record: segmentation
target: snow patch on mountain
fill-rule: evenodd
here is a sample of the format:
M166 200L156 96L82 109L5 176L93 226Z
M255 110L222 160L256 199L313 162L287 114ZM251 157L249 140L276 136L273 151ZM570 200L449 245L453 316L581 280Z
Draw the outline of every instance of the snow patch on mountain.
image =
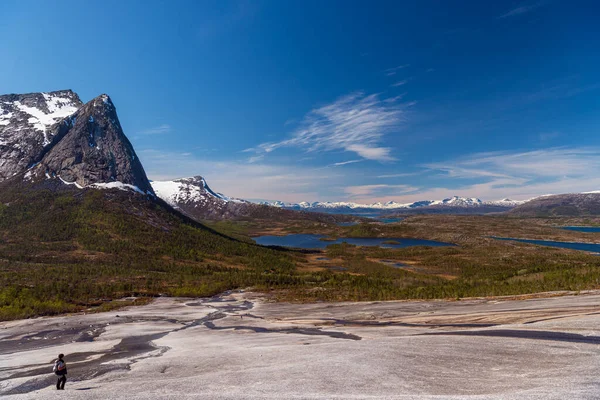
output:
M26 169L41 156L51 143L58 131L58 124L74 113L83 105L77 95L69 89L55 92L43 93L16 94L0 95L0 181L9 178Z
M50 143L50 139L46 133L49 128L60 120L76 112L79 108L69 98L54 94L45 93L41 93L45 101L45 108L43 104L31 107L21 103L20 101L15 101L14 106L20 111L30 116L27 121L30 126L43 133L44 137L43 144L44 146Z
M136 186L130 184L126 184L122 182L114 181L116 182L100 183L96 183L88 186L88 187L98 189L117 189L125 191L131 191L136 192L142 194L152 194L150 193L144 193L141 189Z

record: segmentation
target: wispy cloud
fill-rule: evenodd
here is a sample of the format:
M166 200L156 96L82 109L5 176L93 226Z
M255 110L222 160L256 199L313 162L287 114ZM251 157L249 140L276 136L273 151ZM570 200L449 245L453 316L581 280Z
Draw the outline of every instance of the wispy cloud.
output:
M364 159L358 159L356 160L352 160L341 162L339 162L331 164L331 166L342 166L344 165L356 163L364 161Z
M406 68L410 66L410 64L404 64L398 66L386 69L384 72L387 76L394 76L400 70Z
M545 1L539 1L535 3L524 3L515 8L514 8L496 18L501 19L522 15L530 12L536 9L545 4Z
M147 129L138 132L138 134L143 135L150 135L165 134L171 132L172 129L170 125L166 124L161 124L161 125Z
M499 152L479 153L445 162L431 163L423 166L433 172L442 173L448 181L448 187L454 187L454 189L439 187L421 191L419 195L455 192L459 190L461 195L494 199L502 197L513 197L519 199L525 199L545 194L589 191L600 188L600 148L592 147L570 148L562 147L523 152Z
M420 171L405 173L395 173L376 176L381 179L406 177L401 184L372 183L374 178L359 179L355 174L347 174L343 168L321 168L309 167L302 164L267 164L261 159L249 164L247 160L235 161L221 161L179 152L166 152L155 150L143 150L138 152L151 179L161 180L201 174L207 178L213 189L232 196L250 199L268 199L294 202L303 201L333 201L350 200L362 203L384 202L392 200L403 203L429 199L434 200L456 195L493 200L507 197L522 200L546 194L593 191L600 189L600 147L565 148L561 147L527 151L513 151L477 153L462 157L422 165Z
M420 171L422 172L403 173L391 174L380 175L376 176L376 178L383 179L391 178L406 177L414 176L422 174L425 171Z
M579 85L571 78L567 78L556 82L552 83L540 89L530 93L524 96L523 101L526 102L533 103L539 101L566 98L573 97L581 94L600 89L600 82L586 85Z
M397 87L405 85L407 82L408 84L408 79L404 79L406 80L403 80L396 82L395 83L390 86L392 87Z
M349 186L344 188L344 192L353 199L362 199L368 202L375 197L388 196L400 196L418 190L418 188L408 185L397 185L377 184L372 185L365 185Z
M367 95L361 92L356 92L338 99L332 103L313 110L306 115L298 128L289 139L278 142L269 142L243 151L261 154L270 153L280 148L289 147L295 147L302 148L309 152L342 150L355 153L365 159L385 162L395 160L391 153L391 148L382 146L384 136L398 128L404 117L404 110L406 106L393 101L381 100L377 94Z
M560 132L556 131L551 131L553 132L543 132L538 135L539 140L542 142L544 142L552 140L557 138L561 136Z
M255 163L264 159L264 155L260 154L260 155L253 156L248 159L248 163Z

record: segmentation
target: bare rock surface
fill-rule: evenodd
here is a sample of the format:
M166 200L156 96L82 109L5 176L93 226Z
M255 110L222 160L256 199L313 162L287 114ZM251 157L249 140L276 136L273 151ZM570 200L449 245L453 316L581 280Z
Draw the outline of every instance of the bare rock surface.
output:
M174 399L189 398L212 399L322 399L600 399L600 385L596 382L600 368L600 293L593 292L584 295L518 300L498 299L457 301L286 304L267 302L258 295L250 293L229 293L209 299L187 299L161 298L146 306L100 314L77 315L0 323L0 395L8 399L54 399L52 361L58 352L65 352L69 370L66 392L71 399Z
M63 180L70 183L76 183L82 187L102 183L119 182L137 187L143 192L153 193L152 189L144 170L131 144L124 134L117 116L115 107L109 97L104 94L92 100L83 106L72 118L71 127L61 140L46 154L36 169L52 177L58 176Z

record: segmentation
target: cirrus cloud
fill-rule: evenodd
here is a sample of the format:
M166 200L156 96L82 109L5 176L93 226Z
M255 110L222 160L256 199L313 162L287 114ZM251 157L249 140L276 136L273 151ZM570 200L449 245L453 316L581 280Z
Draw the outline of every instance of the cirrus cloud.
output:
M341 97L332 103L312 110L304 118L299 127L289 138L279 142L262 143L258 147L243 150L260 154L270 153L280 148L289 147L304 148L307 152L328 151L341 151L353 152L364 159L382 162L394 161L395 159L391 154L392 149L382 145L384 136L398 128L403 121L406 105L398 104L395 99L387 99L381 100L378 94L365 95L361 92L357 92Z

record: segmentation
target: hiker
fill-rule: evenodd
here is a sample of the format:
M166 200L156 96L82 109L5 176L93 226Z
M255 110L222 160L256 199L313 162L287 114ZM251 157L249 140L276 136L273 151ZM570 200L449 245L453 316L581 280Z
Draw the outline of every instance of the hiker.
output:
M58 354L58 358L55 362L53 370L58 377L58 380L56 386L57 390L63 390L67 379L67 368L66 364L64 360L64 354Z

